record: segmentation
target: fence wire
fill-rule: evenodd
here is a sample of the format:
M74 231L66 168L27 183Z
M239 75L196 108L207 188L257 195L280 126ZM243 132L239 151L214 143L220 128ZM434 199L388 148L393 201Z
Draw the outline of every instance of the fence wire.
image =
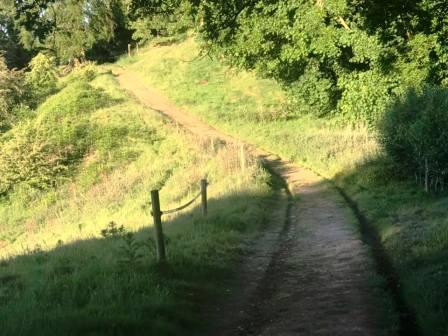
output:
M173 209L162 211L161 212L162 215L170 214L175 213L182 210L186 208L192 204L201 196L201 192L199 192L192 200L181 206Z

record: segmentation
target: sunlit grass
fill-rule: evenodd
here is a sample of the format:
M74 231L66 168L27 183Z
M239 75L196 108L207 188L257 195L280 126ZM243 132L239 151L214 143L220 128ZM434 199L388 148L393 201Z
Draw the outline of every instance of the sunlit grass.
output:
M169 95L172 100L216 126L228 132L288 158L293 159L317 170L322 174L330 178L342 171L353 169L359 164L378 154L379 149L375 136L365 128L354 128L307 116L287 120L286 97L280 86L273 81L258 78L252 73L240 72L222 65L209 57L200 55L198 46L192 38L179 45L160 47L149 47L143 50L141 54L133 57L133 62L128 66L149 85L154 86Z

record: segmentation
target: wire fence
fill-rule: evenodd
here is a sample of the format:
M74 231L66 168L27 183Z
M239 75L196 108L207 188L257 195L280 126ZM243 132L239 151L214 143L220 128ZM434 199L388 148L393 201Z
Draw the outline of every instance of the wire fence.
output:
M172 214L183 210L187 208L193 204L201 196L201 205L203 217L207 215L208 208L207 201L207 191L208 183L206 179L202 179L200 183L201 190L193 199L179 207L173 209L162 211L160 208L160 203L159 190L155 190L151 191L151 199L152 209L151 214L153 218L154 222L155 234L156 238L157 258L157 262L166 262L165 238L163 232L162 219L162 215Z
M160 205L159 190L155 190L151 191L151 201L152 209L151 213L154 223L156 247L157 251L157 262L166 262L165 238L163 233L162 216L175 213L184 210L190 206L199 198L201 198L201 207L203 216L207 216L208 209L207 192L208 183L206 179L202 179L200 182L200 192L192 199L186 203L176 208L162 211ZM240 143L237 159L238 163L243 173L248 168L248 164L245 145ZM211 143L211 147L214 152L216 143L212 138Z
M173 209L161 211L161 213L162 215L171 214L181 211L185 209L191 205L201 196L201 192L199 192L192 200L183 205Z

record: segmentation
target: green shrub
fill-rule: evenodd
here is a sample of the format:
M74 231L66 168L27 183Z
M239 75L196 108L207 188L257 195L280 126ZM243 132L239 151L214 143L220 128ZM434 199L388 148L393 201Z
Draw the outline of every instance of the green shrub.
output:
M26 74L26 84L27 84L31 100L30 99L31 104L36 106L45 100L50 95L56 91L57 85L56 67L54 58L45 55L40 53L34 57L30 63L31 71Z
M427 187L437 189L442 183L448 171L448 89L436 87L428 87L419 92L413 90L409 91L405 97L399 100L389 109L380 125L381 142L389 155L404 174L413 175L420 181L426 181Z
M9 139L0 145L0 194L3 194L11 190L14 185L25 180L29 186L40 189L53 184L55 182L54 177L65 171L67 167L63 163L64 159L62 154L54 148L50 142L40 135L38 131L33 126L31 122L26 122L12 131L8 135Z
M87 63L82 66L75 69L75 73L78 79L83 80L81 81L89 82L91 81L97 76L98 72L96 67L94 63Z
M290 98L290 103L294 110L299 114L308 114L310 113L319 116L324 116L334 109L336 102L336 96L337 96L334 83L329 79L324 77L322 73L314 68L310 68L297 81L287 87L287 91Z
M70 72L63 80L63 84L67 85L74 82L78 81L85 82L90 82L96 78L98 74L98 71L96 66L95 63L89 62L87 62L73 68L69 68Z
M4 58L0 56L0 133L8 129L16 119L15 111L15 107L21 104L24 92L24 76L22 71L12 70L8 69Z
M86 83L76 82L50 98L37 109L36 118L22 122L4 135L3 140L0 144L0 195L8 192L18 183L25 183L34 188L43 189L55 185L69 170L68 168L81 160L95 142L95 132L90 122L90 113L97 109L107 105L110 100L104 93Z
M339 86L343 91L342 96L338 104L338 109L346 121L354 123L365 123L372 126L376 124L381 119L394 96L393 91L397 85L392 78L376 71L365 71L367 72L354 73L340 78Z

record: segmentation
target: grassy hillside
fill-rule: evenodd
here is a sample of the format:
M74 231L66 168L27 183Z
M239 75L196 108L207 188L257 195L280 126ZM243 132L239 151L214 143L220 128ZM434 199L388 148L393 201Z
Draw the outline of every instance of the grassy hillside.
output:
M448 331L448 294L446 290L448 281L448 221L446 214L448 199L445 195L428 195L413 184L413 177L397 175L391 171L388 161L378 144L376 134L366 129L343 126L337 120L317 119L306 116L288 119L285 115L289 104L276 82L258 79L250 73L235 71L206 56L200 56L197 44L190 39L180 44L168 46L151 46L137 56L122 59L118 64L136 72L150 86L158 88L180 106L184 107L220 129L309 167L336 182L357 202L376 230L389 258L400 276L401 284L400 290L406 301L416 312L418 321L426 335L446 335Z
M2 335L138 335L145 333L160 335L193 334L202 328L199 305L208 303L212 295L222 294L219 287L245 248L243 242L267 223L269 205L274 196L268 174L250 157L243 172L235 147L221 145L211 149L209 140L203 142L179 130L155 112L143 107L119 88L112 74L91 68L63 79L58 93L48 99L30 116L0 138L1 173L0 224L0 325ZM154 245L150 214L149 191L155 188L161 189L162 210L174 207L193 197L199 191L199 180L205 176L209 179L210 211L208 218L203 218L196 204L188 210L165 219L169 265L161 268L155 262Z

